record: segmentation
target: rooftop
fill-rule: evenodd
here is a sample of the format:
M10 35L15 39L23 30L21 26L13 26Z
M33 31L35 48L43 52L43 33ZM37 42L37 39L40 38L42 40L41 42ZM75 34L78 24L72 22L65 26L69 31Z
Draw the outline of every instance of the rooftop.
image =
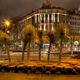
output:
M39 10L48 9L56 9L65 10L67 10L61 7L50 6L52 5L50 4L43 3L41 7L35 10L33 10L29 13L27 15L26 13L16 17L12 18L13 23L17 23L19 21L23 19L29 15L34 13L35 12Z

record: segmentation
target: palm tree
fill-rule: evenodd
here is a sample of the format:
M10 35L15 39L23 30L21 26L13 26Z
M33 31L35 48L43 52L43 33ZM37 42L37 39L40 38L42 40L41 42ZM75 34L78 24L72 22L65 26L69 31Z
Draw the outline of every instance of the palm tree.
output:
M61 60L61 56L62 52L63 44L64 41L68 41L69 35L69 29L67 25L63 23L60 23L56 28L56 35L59 40L60 40L60 48L59 61L60 64Z
M50 57L50 53L52 44L54 44L55 40L54 36L54 32L52 31L51 31L47 33L48 41L49 39L49 44L48 55L47 59L49 63Z
M43 31L39 30L38 31L38 38L40 43L39 44L39 61L41 61L41 51L43 44Z
M28 49L27 54L27 59L29 62L30 52L30 48L31 42L35 40L37 37L36 29L34 28L35 27L30 24L29 24L23 28L21 32L21 38L23 42L23 48L22 57L22 61L24 61L24 53L27 45L27 51Z
M0 39L1 43L5 45L5 49L8 55L8 59L10 63L11 61L9 50L9 43L11 40L11 38L7 33L0 31Z

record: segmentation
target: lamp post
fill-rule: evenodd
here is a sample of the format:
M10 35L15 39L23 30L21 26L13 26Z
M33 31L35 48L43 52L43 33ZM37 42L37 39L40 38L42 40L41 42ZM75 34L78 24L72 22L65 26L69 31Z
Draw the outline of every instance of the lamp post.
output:
M4 25L5 31L8 35L10 33L8 29L10 28L11 24L10 20L4 20ZM11 62L10 54L9 51L9 47L7 42L5 42L5 50L7 51L9 62ZM6 40L5 39L5 41L6 41Z
M5 18L4 23L5 32L9 34L9 30L8 30L11 26L11 21L6 19Z
M4 19L3 22L4 29L5 33L10 34L10 31L9 30L11 26L11 21L8 19Z

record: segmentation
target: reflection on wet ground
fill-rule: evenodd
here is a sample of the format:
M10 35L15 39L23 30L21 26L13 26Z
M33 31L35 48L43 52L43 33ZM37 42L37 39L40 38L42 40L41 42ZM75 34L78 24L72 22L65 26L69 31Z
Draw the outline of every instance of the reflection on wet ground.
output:
M30 74L16 73L6 73L2 72L4 73L0 73L0 80L80 80L80 75L53 75L49 74L51 75L47 74Z

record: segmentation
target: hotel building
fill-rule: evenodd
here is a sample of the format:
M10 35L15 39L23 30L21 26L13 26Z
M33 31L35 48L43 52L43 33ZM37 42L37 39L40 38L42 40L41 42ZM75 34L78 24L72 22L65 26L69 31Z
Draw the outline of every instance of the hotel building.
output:
M29 23L33 25L34 25L34 28L35 26L38 30L42 30L46 31L50 30L54 30L54 26L55 28L57 24L62 23L60 22L67 23L68 24L70 29L70 33L74 41L78 40L79 42L80 40L79 38L80 34L80 13L79 15L80 11L80 10L67 11L66 9L59 7L54 7L50 5L52 4L48 4L44 3L41 8L40 8L36 10L32 10L32 12L26 15L17 17L13 19L14 26L12 30L12 31L14 35L14 39L18 38L19 36L20 31L22 30L23 26L29 24Z
M67 10L63 9L65 8L57 7L53 7L49 4L46 4L44 3L41 8L38 9L31 12L31 13L24 16L20 18L20 17L16 19L18 20L17 23L18 25L22 26L29 23L35 26L38 30L42 30L46 31L49 30L53 30L56 25L62 22L65 23L67 22L67 13L68 15Z

